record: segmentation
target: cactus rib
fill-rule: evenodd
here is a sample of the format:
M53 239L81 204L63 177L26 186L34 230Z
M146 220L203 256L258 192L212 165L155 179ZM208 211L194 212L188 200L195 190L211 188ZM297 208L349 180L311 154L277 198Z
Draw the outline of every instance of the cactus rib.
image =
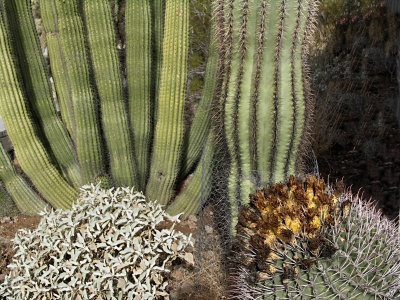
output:
M85 0L83 3L84 18L86 23L86 28L96 83L100 100L102 115L101 113L104 133L109 155L111 173L114 183L118 186L134 186L138 187L135 181L136 175L136 168L132 153L132 144L130 139L128 118L125 107L123 96L122 78L120 65L116 47L116 40L111 8L110 4L108 0Z

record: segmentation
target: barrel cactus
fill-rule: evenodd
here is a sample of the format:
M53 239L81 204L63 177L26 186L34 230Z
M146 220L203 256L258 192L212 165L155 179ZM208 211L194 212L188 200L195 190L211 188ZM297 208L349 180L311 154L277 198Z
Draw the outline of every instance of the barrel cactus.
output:
M263 190L251 196L250 205L242 208L239 218L237 242L235 246L236 255L241 261L232 276L232 295L234 299L398 299L400 295L400 239L396 224L381 216L371 202L365 203L359 195L355 196L348 192L336 193L322 181L309 176L305 182L291 178L286 185L278 184L268 189Z
M174 223L179 219L170 217L158 204L146 201L144 195L127 188L104 190L98 186L84 186L79 200L70 211L52 210L44 215L37 229L33 231L21 230L14 239L17 250L13 262L9 267L11 272L0 287L0 298L12 299L92 299L98 297L102 299L142 299L167 298L167 275L172 262L178 257L185 259L190 253L185 252L192 243L190 238L173 229L174 225L166 229L161 223L167 221Z

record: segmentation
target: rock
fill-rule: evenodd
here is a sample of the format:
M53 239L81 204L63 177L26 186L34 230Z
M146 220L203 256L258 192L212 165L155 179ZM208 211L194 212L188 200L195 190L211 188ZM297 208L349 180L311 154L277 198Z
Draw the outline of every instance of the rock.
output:
M190 215L188 218L188 220L191 222L195 222L193 223L197 222L197 217L193 215Z

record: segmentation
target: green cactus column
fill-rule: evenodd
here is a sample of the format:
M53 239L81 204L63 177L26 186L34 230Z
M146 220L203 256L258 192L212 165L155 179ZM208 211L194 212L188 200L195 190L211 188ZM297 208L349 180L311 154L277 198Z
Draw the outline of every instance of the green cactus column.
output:
M31 0L6 1L8 16L10 21L15 43L15 48L18 55L19 66L22 71L23 84L29 97L29 101L35 112L41 129L42 129L46 140L59 166L68 181L77 187L81 185L81 180L80 169L75 154L72 141L64 125L58 117L52 96L52 92L43 56L41 52L40 43L38 39L31 10Z
M13 216L14 216L20 213L18 209L18 208L5 189L3 184L0 181L0 217Z
M58 17L56 7L54 0L40 0L40 9L46 36L46 41L52 74L53 78L62 119L73 141L76 141L75 134L74 115L73 113L71 83L67 70L65 54L61 44L58 26Z
M162 204L166 205L170 200L174 193L175 183L179 172L181 152L182 152L184 124L183 119L185 99L185 90L187 77L188 34L189 12L189 3L185 0L170 0L166 2L165 21L165 25L163 45L163 59L158 106L158 118L155 132L154 147L149 181L146 192L150 200L157 200Z
M2 117L9 136L13 143L15 154L22 169L28 176L38 190L48 202L56 208L70 208L77 195L77 191L70 186L61 176L56 169L50 162L46 151L34 132L34 128L25 102L23 96L23 92L17 75L11 50L9 38L2 18L0 18L0 50L2 54L0 57L0 114Z
M86 183L93 181L98 176L104 173L103 158L100 135L100 128L97 103L92 90L90 79L88 57L85 40L83 22L79 12L80 1L74 0L62 1L64 0L55 0L58 19L58 27L61 46L64 54L66 70L70 85L70 94L72 101L74 121L74 130L76 151L81 168L83 182ZM44 22L48 21L43 19Z
M306 81L304 70L308 38L307 31L313 16L314 0L298 0L294 1L282 0L225 0L224 3L216 1L220 10L224 9L224 21L219 23L224 36L219 38L222 48L232 43L233 47L227 47L224 65L220 68L224 78L219 101L223 104L223 125L231 162L231 174L229 178L229 193L232 207L233 229L236 223L236 218L239 206L248 202L248 196L256 187L286 180L290 174L296 173L296 162L299 158L298 152L300 141L304 134L306 111L310 111L310 103L306 100L304 85Z
M15 168L3 147L0 142L0 181L1 181L14 202L17 206L20 212L30 215L34 215L38 214L48 207L48 206L33 190L23 178L22 176L18 174ZM2 209L7 205L8 209L12 209L13 206L10 206L3 202L3 200L0 200L0 215L2 215ZM3 195L7 196L4 191L1 191ZM10 212L4 211L5 215Z
M152 56L151 39L152 35L151 22L151 8L150 1L138 0L127 0L125 9L126 39L126 60L128 91L128 98L131 129L133 133L134 145L138 171L138 185L137 187L140 191L145 189L148 177L151 153L150 148L153 129L152 114L153 106L151 96ZM157 57L153 61L157 63Z
M99 94L102 114L102 121L105 138L109 154L111 173L114 183L118 186L134 186L139 189L136 180L136 169L132 152L133 148L130 138L129 124L123 96L122 77L120 64L116 46L116 42L115 31L110 4L108 0L85 0L83 6L92 63L94 68L95 80ZM135 130L140 128L133 127ZM141 113L146 114L142 110Z

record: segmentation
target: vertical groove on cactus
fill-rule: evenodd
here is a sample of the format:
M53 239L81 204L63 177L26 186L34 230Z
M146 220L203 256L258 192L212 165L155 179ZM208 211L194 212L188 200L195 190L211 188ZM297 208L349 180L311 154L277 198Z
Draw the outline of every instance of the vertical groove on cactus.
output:
M297 137L297 132L301 132L302 128L300 127L304 116L304 99L301 98L303 94L301 82L302 75L301 64L301 57L299 57L302 49L298 42L302 40L301 34L304 33L303 23L305 26L305 18L301 19L301 15L304 14L303 7L306 7L303 0L298 0L297 15L294 35L292 43L292 48L290 61L291 67L291 93L293 109L293 120L288 154L286 159L284 171L285 179L287 179L288 174L294 174L294 166L292 157L296 157L296 152L299 139ZM300 62L300 69L298 62Z
M188 133L185 137L183 150L184 156L182 162L181 173L180 177L185 178L198 160L201 155L201 152L209 134L211 125L211 111L210 107L212 107L214 99L217 81L218 63L219 60L215 41L210 40L206 71L205 75L204 86L202 92L202 96L197 109L191 126ZM209 36L214 37L214 30L212 29Z
M39 197L22 177L22 176L18 174L15 168L3 147L0 142L0 180L4 185L7 191L18 208L20 212L30 215L34 215L38 214L45 209L48 205ZM0 203L0 216L1 214L1 207L6 203Z
M58 25L61 44L64 51L67 71L71 84L71 88L72 104L74 109L76 145L76 149L81 169L84 184L90 182L99 175L104 173L103 158L100 136L99 119L97 112L97 104L94 97L90 82L89 73L88 56L85 43L83 22L79 12L79 1L75 0L66 1L56 0L56 6L58 18Z
M267 0L262 0L260 6L260 19L258 24L259 32L256 34L257 38L257 54L255 70L254 83L252 94L251 119L251 149L250 147L252 160L251 162L252 170L257 170L259 157L258 156L257 125L257 110L259 98L259 88L260 84L261 70L263 59L263 54L265 38L265 23L267 12ZM260 181L261 179L257 173L257 181Z
M152 15L151 13L152 25L152 45L153 59L152 70L153 74L152 79L152 89L154 94L152 95L153 99L154 111L153 115L154 119L154 124L158 123L157 122L158 116L158 101L160 89L160 82L162 69L163 41L164 32L165 12L165 6L166 0L151 0L151 7Z
M60 108L61 117L73 141L75 141L73 108L72 105L71 84L67 70L65 56L60 42L58 26L58 19L56 7L54 0L40 0L40 6L43 23L46 34L46 41L50 60L50 64L56 90L57 98Z
M286 17L286 8L287 2L286 0L282 0L280 4L279 22L278 23L276 42L275 51L274 61L273 84L273 122L272 135L271 152L269 166L269 183L271 184L275 181L273 180L278 178L275 173L275 167L277 152L279 113L279 88L281 88L280 83L280 76L279 72L281 56L282 46L282 37L284 33L284 24Z
M32 122L29 116L14 64L9 40L4 23L3 18L0 18L0 49L2 54L0 57L0 113L2 117L9 136L14 145L15 154L22 169L29 177L40 193L56 208L70 208L72 203L77 195L77 191L70 186L60 175L53 165L51 165L49 158L43 146L35 134Z
M81 180L80 169L75 154L72 141L60 119L58 118L52 95L52 92L43 57L41 54L40 44L36 33L35 26L31 10L31 1L27 0L18 0L14 1L7 1L7 11L10 17L15 43L15 47L22 72L23 84L33 108L38 117L39 123L51 150L54 155L61 170L65 175L66 179L75 186L80 186Z
M301 50L301 64L302 78L303 97L305 104L305 115L303 119L303 123L298 126L302 126L302 134L298 143L297 157L296 159L295 168L299 170L303 169L303 165L304 153L309 152L311 127L312 126L314 103L314 99L311 95L310 76L310 72L308 64L309 43L314 31L315 21L315 17L317 13L318 7L317 1L313 0L310 0L308 4L307 11L305 14L306 18L305 30L302 41Z
M182 212L186 216L197 214L200 208L201 202L205 202L210 194L212 186L212 176L213 174L212 169L215 150L215 140L212 132L210 132L207 139L203 156L197 166L193 175L184 191L176 197L172 203L167 207L167 212L172 215L176 215Z
M153 125L152 120L151 85L152 58L151 37L152 33L151 28L151 8L150 1L127 0L125 13L126 31L126 51L129 112L134 141L134 146L137 163L138 173L138 189L144 191L148 177L151 150L151 142Z
M118 186L134 186L139 189L135 181L136 175L136 169L132 151L133 147L130 139L128 118L123 97L122 77L119 59L117 53L115 32L111 8L110 4L108 0L85 0L83 6L84 16L86 24L88 39L96 83L99 95L101 107L103 128L109 154L111 173L114 183ZM141 113L146 114L142 110Z
M183 133L184 127L183 118L185 99L185 90L187 78L188 33L189 13L189 3L185 0L170 0L166 2L165 23L165 27L163 45L163 61L160 85L160 90L158 104L158 118L155 131L154 147L149 181L146 193L152 201L158 200L162 204L167 204L170 200L174 192L175 184L178 174L180 166L180 155L183 144Z

